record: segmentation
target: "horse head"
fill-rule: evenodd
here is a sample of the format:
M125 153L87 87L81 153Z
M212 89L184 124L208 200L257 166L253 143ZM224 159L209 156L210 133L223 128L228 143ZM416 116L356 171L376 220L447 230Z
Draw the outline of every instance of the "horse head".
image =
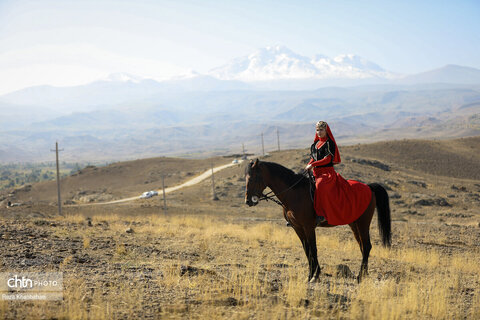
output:
M252 161L247 165L245 175L246 179L246 183L245 202L248 206L253 206L257 205L262 195L266 185L263 179L261 165L260 167L260 162L257 158L255 161Z

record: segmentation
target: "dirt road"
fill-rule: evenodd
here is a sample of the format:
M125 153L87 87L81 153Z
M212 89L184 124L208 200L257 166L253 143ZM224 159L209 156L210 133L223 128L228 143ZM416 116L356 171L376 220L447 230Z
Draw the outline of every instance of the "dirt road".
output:
M171 187L165 189L165 193L169 193L187 187L195 185L208 178L212 175L212 169L208 169L202 174L182 184L177 186ZM134 197L126 198L107 202L95 203L90 203L78 205L71 205L74 206L97 205L115 204L132 201L139 199L139 195ZM235 165L242 162L242 159L237 163L231 163L213 168L213 173L215 173L222 170ZM159 194L164 192L162 190L157 190Z

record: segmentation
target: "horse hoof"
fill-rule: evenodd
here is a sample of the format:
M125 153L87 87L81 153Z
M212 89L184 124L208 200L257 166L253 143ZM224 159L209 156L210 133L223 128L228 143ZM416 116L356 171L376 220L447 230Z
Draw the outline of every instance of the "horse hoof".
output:
M357 278L357 282L360 283L363 279L363 278L367 276L369 274L364 274L362 275L358 275Z

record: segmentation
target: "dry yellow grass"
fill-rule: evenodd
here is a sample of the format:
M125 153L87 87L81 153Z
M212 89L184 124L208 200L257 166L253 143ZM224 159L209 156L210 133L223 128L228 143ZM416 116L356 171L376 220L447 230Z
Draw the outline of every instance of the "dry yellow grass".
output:
M292 229L285 227L280 207L272 203L264 203L254 208L243 206L244 183L242 167L236 167L219 173L215 178L220 200L212 203L210 181L170 194L167 200L169 215L163 215L163 204L158 197L122 205L65 208L66 217L55 217L56 206L38 206L0 209L6 216L0 226L3 270L20 268L62 271L64 275L64 302L31 302L21 303L0 301L0 318L121 319L139 318L194 319L480 319L480 292L479 203L480 185L478 181L428 175L410 168L403 168L388 155L374 158L390 165L393 170L387 171L344 159L345 165L338 170L347 178L359 178L366 182L380 182L390 186L393 226L392 249L381 248L375 217L371 229L373 247L369 262L370 275L360 284L353 278L338 272L348 267L355 274L359 272L361 257L360 250L348 227L317 229L317 247L322 274L317 284L306 283L308 266L300 241ZM291 168L304 168L304 151L293 150L271 154L268 160L281 163ZM445 198L451 206L417 206L416 201ZM353 146L342 155L370 158L371 153L363 155ZM27 259L24 251L30 241L35 258ZM190 175L181 171L177 179L182 181ZM116 177L123 185L129 185L131 181ZM34 263L25 266L22 261Z
M146 317L209 319L280 319L303 318L356 319L403 319L407 318L440 319L479 318L480 306L478 251L446 254L438 250L420 248L400 242L411 237L408 228L397 228L396 240L391 250L374 245L370 261L370 275L360 285L353 279L335 274L337 265L346 264L356 273L359 267L360 252L352 237L344 237L349 231L340 228L317 231L320 263L323 268L323 273L318 283L310 284L306 281L307 264L300 243L293 231L282 224L269 222L239 223L225 217L211 216L167 216L129 217L106 215L92 218L93 227L88 227L80 215L54 219L60 230L78 224L75 232L65 233L57 230L56 235L69 235L64 240L79 238L82 252L92 258L92 269L75 263L75 259L70 253L58 267L64 272L64 302L25 302L18 311L21 317L34 318L38 316L71 319L117 319ZM12 317L12 303L0 302L0 316ZM101 250L97 246L106 239L112 239L111 245ZM104 274L100 262L105 261L107 267L117 266ZM99 230L99 224L108 223L108 229ZM125 234L126 227L132 227L133 233ZM145 254L151 250L160 254Z

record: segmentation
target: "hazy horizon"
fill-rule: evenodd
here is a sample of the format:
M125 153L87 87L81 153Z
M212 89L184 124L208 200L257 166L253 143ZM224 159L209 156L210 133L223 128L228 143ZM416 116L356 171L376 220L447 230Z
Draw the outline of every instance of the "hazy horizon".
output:
M35 1L0 1L0 95L34 85L66 86L83 84L103 78L112 73L125 73L160 80L192 71L203 73L269 45L283 45L302 55L310 57L319 54L334 57L343 54L356 54L379 65L386 70L403 74L418 73L451 64L480 68L480 58L477 54L480 50L479 20L480 4L473 1L464 1L457 3L441 3L430 1L420 3L408 1L402 3L378 1L337 3L302 1L291 4L285 1L242 2L190 1L177 2L144 0L133 3L117 1L94 1L68 2L52 0Z

